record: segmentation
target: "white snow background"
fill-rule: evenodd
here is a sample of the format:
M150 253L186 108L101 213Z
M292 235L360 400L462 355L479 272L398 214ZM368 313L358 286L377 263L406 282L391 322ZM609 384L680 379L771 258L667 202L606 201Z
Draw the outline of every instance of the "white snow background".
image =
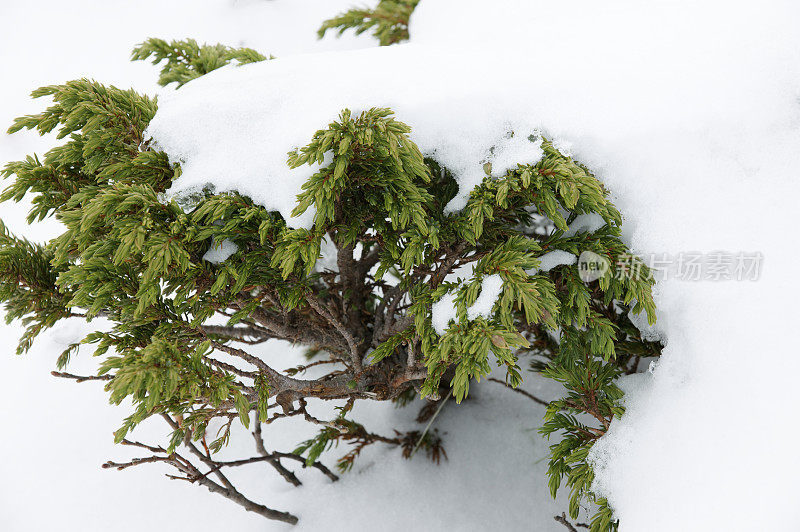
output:
M84 76L163 95L150 131L172 157L186 161L176 191L213 181L219 190L236 187L270 208L286 211L303 178L283 165L287 150L303 144L343 107L391 106L413 128L412 139L458 173L462 198L480 178L490 148L496 147L495 173L513 156L525 156L525 147L506 138L509 131L540 132L561 140L609 186L624 218L627 243L640 252L751 251L764 254L763 274L758 282L682 282L669 278L657 286L658 330L668 344L655 371L626 379L628 411L595 448L598 485L622 520L622 531L796 530L798 493L796 376L800 367L795 337L797 242L800 153L800 6L791 1L605 1L423 0L411 20L411 44L346 52L374 45L368 38L314 41L317 22L350 5L350 1L252 1L246 2L53 2L2 7L3 123L42 106L25 98L32 87ZM78 325L55 329L25 358L12 356L17 329L2 328L7 340L1 363L0 455L0 526L3 530L188 528L283 529L200 489L165 481L155 467L117 473L98 470L100 462L126 454L110 441L124 410L102 407L99 386L58 381L47 375L58 352L84 330ZM359 530L565 530L551 519L566 505L548 498L544 473L546 443L529 430L540 424L541 408L491 382L473 387L475 399L445 411L437 422L451 460L436 468L420 457L407 463L393 450L374 449L337 486L306 473L302 490L291 489L260 470L241 474L251 494L271 506L297 513L305 530ZM156 68L125 62L131 46L149 36L241 44L278 56L277 61L220 69L175 91L155 89ZM358 412L373 430L413 427L414 410L371 405ZM11 161L47 145L30 134L2 138L0 158ZM54 225L28 230L21 223L23 210L3 205L1 215L15 231L42 239ZM286 448L308 432L299 425L289 431L271 430L267 445ZM273 343L263 354L291 366L295 360L288 347ZM526 388L549 399L558 389L531 377ZM156 428L144 428L141 438L157 434ZM91 365L78 357L75 371ZM237 173L225 173L235 160Z

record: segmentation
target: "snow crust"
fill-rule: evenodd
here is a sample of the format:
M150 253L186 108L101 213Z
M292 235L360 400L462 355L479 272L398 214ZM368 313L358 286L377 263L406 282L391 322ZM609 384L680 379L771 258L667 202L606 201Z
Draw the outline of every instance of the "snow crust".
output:
M650 2L569 0L560 2L496 0L489 9L479 0L423 0L411 20L412 43L383 49L292 57L213 73L164 98L149 133L186 169L174 192L212 183L220 190L236 189L287 216L305 173L285 169L285 152L304 143L346 106L355 111L389 105L414 129L412 137L422 149L456 172L461 190L449 208L458 209L485 172L482 164L505 152L523 158L524 147L507 148L508 141L536 131L556 139L606 182L625 217L624 237L635 250L676 254L700 250L760 251L764 256L764 270L759 282L685 282L666 278L657 287L658 332L668 343L660 362L629 391L627 412L594 449L598 491L609 498L626 531L786 529L797 496L800 461L796 449L794 381L800 367L792 317L796 315L798 251L786 237L795 228L800 194L800 104L800 5L789 1L751 2L668 0ZM512 164L501 156L496 170ZM290 222L307 227L310 217ZM530 162L538 155L531 145Z

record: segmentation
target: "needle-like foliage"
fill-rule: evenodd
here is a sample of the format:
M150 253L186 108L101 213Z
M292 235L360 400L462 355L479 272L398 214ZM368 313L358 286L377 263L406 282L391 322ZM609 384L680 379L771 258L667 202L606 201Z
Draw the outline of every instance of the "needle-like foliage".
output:
M193 39L167 41L156 38L149 38L132 50L131 60L145 60L150 59L154 65L161 63L162 67L158 81L158 85L165 86L174 82L179 87L196 78L233 62L240 65L272 59L250 48L232 48L220 44L210 45L206 44L200 45Z
M380 0L375 8L354 8L340 14L324 22L318 31L318 37L322 38L330 30L336 30L339 36L349 29L354 29L356 36L372 29L372 34L379 42L381 46L385 46L401 42L409 38L408 26L410 17L420 0Z

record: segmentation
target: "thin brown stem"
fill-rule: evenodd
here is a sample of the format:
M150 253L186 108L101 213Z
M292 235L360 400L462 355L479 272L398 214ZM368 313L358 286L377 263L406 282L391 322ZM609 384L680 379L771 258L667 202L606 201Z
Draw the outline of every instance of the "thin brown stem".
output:
M501 384L508 388L508 389L524 396L541 405L546 407L550 405L548 402L540 399L526 391L519 388L514 388L509 385L505 382L496 378L490 377L486 380Z

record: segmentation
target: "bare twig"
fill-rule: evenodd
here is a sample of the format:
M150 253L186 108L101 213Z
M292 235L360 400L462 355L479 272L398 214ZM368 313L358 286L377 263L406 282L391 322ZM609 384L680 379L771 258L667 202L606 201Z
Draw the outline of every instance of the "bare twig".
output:
M172 459L168 456L149 456L151 457L135 458L129 462L119 463L111 461L110 460L100 466L105 469L110 468L115 468L118 470L123 470L127 468L145 463L162 462L168 462Z
M562 516L554 516L554 520L562 524L571 532L577 532L577 529L567 520L565 512L560 515Z
M549 403L536 397L528 392L525 391L519 388L514 388L509 385L505 382L501 380L491 377L486 379L503 385L509 389L526 397L537 403L546 407L549 406Z
M74 380L79 383L87 381L108 381L113 379L115 377L112 375L84 376L71 374L69 373L55 371L51 371L51 375L56 377L70 379Z
M413 456L420 446L425 437L436 418L452 395L447 395L441 402L441 403L434 414L428 422L425 428L422 432L418 440L410 454L410 456Z
M350 357L354 369L357 373L361 371L361 361L359 353L358 345L352 333L346 328L344 324L340 321L326 308L318 301L316 297L309 293L306 297L307 301L312 308L325 319L340 333L347 343L349 349Z
M261 433L261 421L256 418L254 431L253 433L256 444L256 448L262 459L267 461L285 480L295 486L299 486L303 484L294 473L281 464L279 458L267 452L263 440Z
M216 326L214 325L203 325L202 328L205 333L225 337L234 340L249 343L253 341L261 343L270 337L264 331L251 327Z
M238 504L247 510L271 519L293 524L298 523L298 518L290 513L278 511L252 501L240 493L223 473L217 469L213 471L222 484L214 482L195 468L196 472L191 482L197 482L213 492L221 495ZM214 461L202 453L192 442L188 432L183 441L184 446L202 462L214 470L216 465ZM161 415L174 430L179 430L179 424L167 414Z

